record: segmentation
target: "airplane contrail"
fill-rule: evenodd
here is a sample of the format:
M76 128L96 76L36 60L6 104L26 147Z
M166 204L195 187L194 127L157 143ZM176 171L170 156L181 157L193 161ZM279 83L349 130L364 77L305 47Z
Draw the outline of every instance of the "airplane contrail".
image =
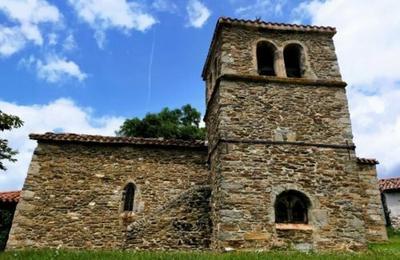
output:
M148 87L146 103L146 111L148 111L151 97L152 83L152 68L153 60L155 45L155 29L153 29L153 36L151 48L149 60L148 75Z

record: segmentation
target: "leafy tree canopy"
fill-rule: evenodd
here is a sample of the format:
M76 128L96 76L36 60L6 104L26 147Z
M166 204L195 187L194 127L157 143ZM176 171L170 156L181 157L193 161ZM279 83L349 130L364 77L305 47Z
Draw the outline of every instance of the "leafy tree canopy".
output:
M162 137L166 139L201 140L205 140L205 128L200 127L201 115L202 114L188 104L179 109L170 110L169 108L164 108L160 113L149 113L142 119L137 118L127 119L116 133L117 135L122 136L154 138Z
M0 110L0 131L2 132L6 130L10 130L14 128L18 128L22 126L23 122L19 117L11 115L4 113ZM0 139L0 170L6 170L6 168L3 163L3 160L8 160L14 162L16 161L16 159L12 157L17 154L17 151L16 151L12 149L8 146L8 141L4 139Z

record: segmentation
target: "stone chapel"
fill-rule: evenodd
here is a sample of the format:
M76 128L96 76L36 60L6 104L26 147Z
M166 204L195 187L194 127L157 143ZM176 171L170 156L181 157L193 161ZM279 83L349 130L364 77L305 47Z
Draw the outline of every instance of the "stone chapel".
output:
M202 74L205 84L207 141L190 141L84 135L60 133L31 134L30 138L38 141L16 211L7 246L8 249L26 248L113 249L118 248L136 250L212 250L218 251L287 249L310 250L363 250L369 241L381 241L387 239L376 176L376 160L356 158L344 81L341 77L332 38L336 32L335 28L304 25L283 24L227 18L219 18Z

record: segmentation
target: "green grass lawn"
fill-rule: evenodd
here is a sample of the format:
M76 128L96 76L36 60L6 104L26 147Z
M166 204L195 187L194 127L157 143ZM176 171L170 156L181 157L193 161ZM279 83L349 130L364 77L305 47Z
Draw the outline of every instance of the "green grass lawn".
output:
M390 228L389 227L388 232L389 241L385 243L378 243L370 244L369 246L369 250L373 252L382 253L390 252L394 254L400 255L400 230L396 231Z
M5 259L30 259L34 260L59 259L111 259L115 260L122 259L153 260L166 259L170 260L191 259L197 260L214 259L222 260L233 259L233 260L270 259L327 259L400 259L400 232L395 232L392 230L388 230L390 241L383 243L369 244L369 250L365 252L355 253L307 253L279 251L252 253L248 252L226 253L221 254L202 252L141 252L115 251L92 251L44 250L36 250L8 251L0 254L0 260Z

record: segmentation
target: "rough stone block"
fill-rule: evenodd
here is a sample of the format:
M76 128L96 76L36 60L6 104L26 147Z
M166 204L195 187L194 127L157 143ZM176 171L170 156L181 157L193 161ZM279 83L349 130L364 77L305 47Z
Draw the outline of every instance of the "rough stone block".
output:
M248 232L244 234L244 239L247 240L266 240L270 238L271 236L271 234L266 232Z

